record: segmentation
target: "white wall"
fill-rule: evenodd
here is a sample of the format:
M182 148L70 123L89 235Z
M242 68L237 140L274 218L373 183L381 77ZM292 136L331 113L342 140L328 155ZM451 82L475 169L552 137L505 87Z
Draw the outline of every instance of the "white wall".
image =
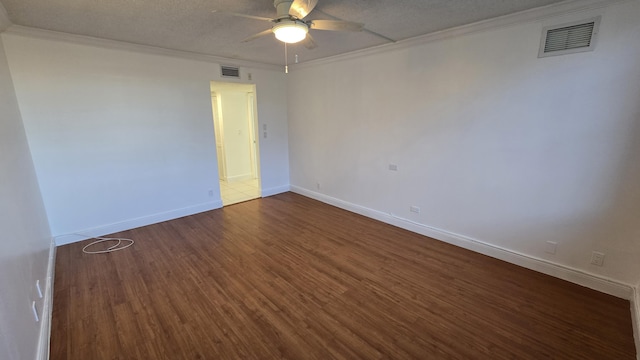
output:
M296 67L288 82L291 189L358 208L408 220L449 234L546 261L627 284L636 284L640 270L640 161L640 4L636 0L604 9L488 30L362 56L348 56ZM585 18L603 13L598 43L594 52L537 59L541 30L546 25ZM589 264L593 250L606 253L604 267ZM558 242L555 256L544 252L546 240ZM408 211L411 204L421 208L420 215ZM399 171L388 171L388 164L396 164Z
M53 234L57 236L77 232L92 234L104 234L211 209L221 206L218 181L210 93L210 80L219 80L220 66L214 63L125 49L60 40L53 34L46 34L47 38L16 33L11 28L3 36L27 135ZM287 127L286 112L286 86L284 74L272 70L248 68L242 71L253 73L253 80L257 85L259 118L272 129L273 141L261 142L263 178L263 188L276 190L288 187ZM78 236L57 237L58 244L78 240Z
M2 233L0 240L0 358L8 360L35 359L39 338L40 324L35 322L31 311L31 302L37 299L37 308L42 312L44 301L37 296L35 286L36 280L40 280L43 291L46 281L49 248L51 237L31 158L5 54L4 44L0 37L0 229Z

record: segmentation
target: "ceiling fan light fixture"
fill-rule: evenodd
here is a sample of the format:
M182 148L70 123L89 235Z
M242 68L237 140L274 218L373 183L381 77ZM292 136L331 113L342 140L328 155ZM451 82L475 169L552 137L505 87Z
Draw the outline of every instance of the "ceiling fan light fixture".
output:
M281 41L287 43L296 43L304 40L309 30L308 26L304 23L297 21L281 21L274 26L272 30L276 38Z

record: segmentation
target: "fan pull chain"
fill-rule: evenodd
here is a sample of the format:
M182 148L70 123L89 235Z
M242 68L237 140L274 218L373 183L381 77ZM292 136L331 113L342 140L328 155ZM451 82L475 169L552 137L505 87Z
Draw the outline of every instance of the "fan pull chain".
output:
M287 48L287 44L286 42L284 43L285 49L285 73L288 74L288 63Z

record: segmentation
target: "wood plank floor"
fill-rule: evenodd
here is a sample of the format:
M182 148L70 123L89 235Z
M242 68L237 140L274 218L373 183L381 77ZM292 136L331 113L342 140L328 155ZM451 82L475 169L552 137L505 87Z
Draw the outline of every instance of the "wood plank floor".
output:
M464 359L635 359L629 302L365 218L292 193L286 193L117 234L135 239L134 247L110 254L88 255L81 252L86 241L57 248L50 359Z

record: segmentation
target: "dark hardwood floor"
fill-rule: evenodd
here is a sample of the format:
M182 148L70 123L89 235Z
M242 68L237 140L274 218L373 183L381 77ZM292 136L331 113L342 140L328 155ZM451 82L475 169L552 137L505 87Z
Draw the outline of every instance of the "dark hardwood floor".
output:
M344 211L290 192L117 234L137 241L132 248L110 254L88 255L80 251L87 242L65 245L57 249L50 359L504 359L635 359L629 302Z

